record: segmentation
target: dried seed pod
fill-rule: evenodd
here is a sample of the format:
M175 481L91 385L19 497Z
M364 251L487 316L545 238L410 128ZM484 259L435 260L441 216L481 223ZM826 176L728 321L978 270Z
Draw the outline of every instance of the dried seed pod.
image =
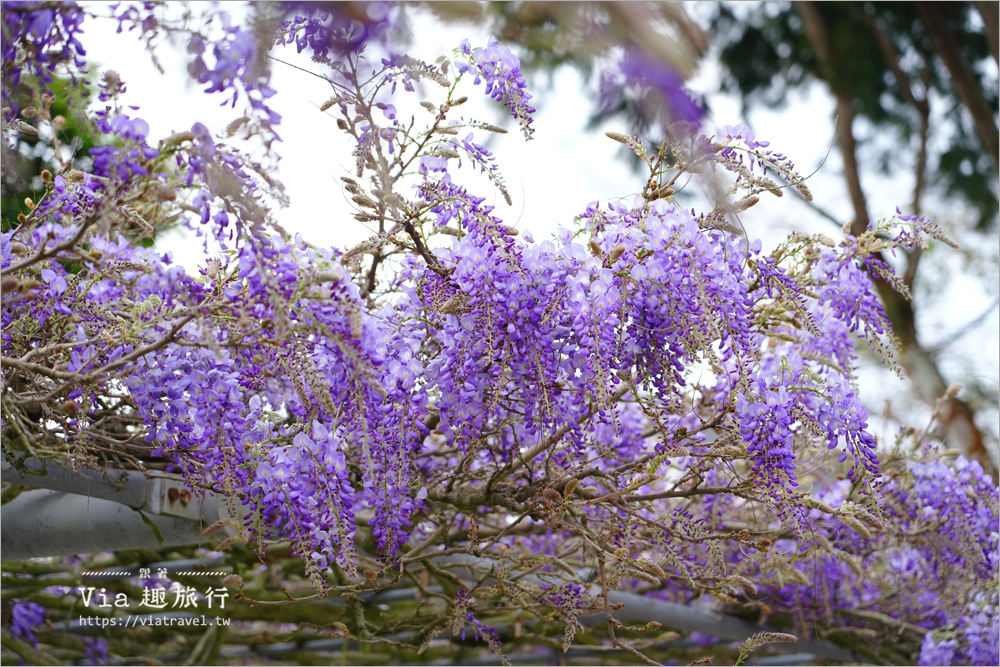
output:
M733 212L742 212L750 208L759 202L759 197L753 195L744 198L736 202L733 206Z
M507 130L498 126L492 124L486 123L482 123L475 126L481 129L500 134L506 134L509 132Z
M227 525L228 521L224 519L221 519L214 522L204 529L201 534L204 536L207 536L215 533L222 529ZM228 575L231 576L239 576L237 575Z
M636 562L642 569L662 579L665 579L667 575L663 569L655 562L641 560Z
M236 574L228 574L222 580L225 585L241 588L244 586L244 581L240 575Z
M195 137L193 133L189 131L185 131L183 132L176 133L161 141L163 149L171 148L179 145L185 141L192 141ZM80 176L77 180L82 180L82 172Z
M234 120L227 125L226 130L227 136L231 136L243 126L251 120L249 116L243 116Z
M853 515L842 514L840 517L845 524L853 528L865 538L871 538L872 535L869 529Z
M661 585L662 582L657 577L637 569L631 568L624 568L624 573L629 577L640 580L653 585Z

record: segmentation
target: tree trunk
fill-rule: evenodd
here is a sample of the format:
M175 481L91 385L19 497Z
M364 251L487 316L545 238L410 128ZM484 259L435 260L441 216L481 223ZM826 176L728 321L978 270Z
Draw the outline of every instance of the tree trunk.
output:
M994 0L990 1L978 0L976 4L982 18L985 26L984 30L993 56L996 62L1000 63L1000 3Z
M995 169L1000 173L1000 134L993 118L993 111L987 103L974 74L958 42L948 26L944 16L935 2L917 2L916 8L936 51L946 66L952 78L952 82L959 97L972 115L976 129L985 148L993 159ZM987 24L987 32L991 28Z

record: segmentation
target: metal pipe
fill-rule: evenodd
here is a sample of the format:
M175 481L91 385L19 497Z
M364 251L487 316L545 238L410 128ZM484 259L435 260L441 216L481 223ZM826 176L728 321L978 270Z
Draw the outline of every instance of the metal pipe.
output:
M196 496L182 480L160 477L148 479L141 472L111 469L102 472L85 469L75 473L50 460L26 459L23 467L34 472L22 474L6 460L2 461L2 481L47 490L48 494L26 492L2 508L3 523L1 560L12 560L25 557L60 556L128 548L153 548L203 543L201 529L224 518L231 518L230 509L238 512L239 505L208 491ZM153 521L159 531L161 522L171 537L161 544L142 516L133 510L142 510L149 520L164 514L163 522ZM220 529L221 536L233 536L246 517L241 517ZM81 527L87 527L87 536L80 533Z
M150 482L144 475L122 470L110 469L103 471L84 469L76 473L63 467L57 462L51 460L43 461L29 457L24 463L24 467L34 472L21 475L15 467L5 460L0 465L0 478L3 482L17 484L30 487L47 489L107 500L137 508L143 507L148 501Z
M128 505L97 498L40 489L24 492L3 507L0 529L0 560L20 560L26 558L121 550L204 544L208 546L209 539L201 535L202 527L194 521L164 516L144 515Z

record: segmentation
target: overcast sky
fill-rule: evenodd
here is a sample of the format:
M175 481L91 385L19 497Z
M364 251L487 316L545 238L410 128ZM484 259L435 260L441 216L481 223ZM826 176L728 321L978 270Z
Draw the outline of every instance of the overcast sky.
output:
M596 85L566 66L548 80L535 81L535 140L524 143L515 130L487 144L496 155L513 201L511 207L466 166L460 180L496 206L502 219L542 240L561 225L569 226L591 200L609 201L640 192L646 176L630 170L616 143L602 136L605 130L628 131L622 121L591 130L585 128ZM329 97L328 83L281 63L273 63L272 86L279 92L271 102L282 116L279 178L286 186L292 205L277 212L278 221L290 232L299 232L313 244L347 246L372 234L355 220L337 180L352 171L351 144L337 131L334 119L319 112L318 106ZM786 107L741 118L738 98L717 93L718 65L711 52L689 84L693 91L706 97L711 111L706 130L744 121L774 149L789 155L804 174L821 169L808 183L817 202L842 222L852 215L837 150L829 151L834 138L833 100L819 84L792 94ZM188 78L183 45L161 48L156 52L167 73L160 76L141 42L129 34L116 34L114 21L92 21L84 31L89 60L99 69L116 69L129 88L123 102L141 107L135 114L150 122L152 141L201 121L217 133L241 114L239 109L219 108L220 97L203 94ZM975 245L976 260L941 247L922 263L917 293L920 330L926 344L943 340L987 310L997 297L997 247L981 247L981 240L968 235L960 239ZM951 380L966 383L977 378L996 389L1000 372L1000 316L994 308L981 325L939 356L941 365ZM763 238L766 247L777 243L793 230L834 234L837 227L817 215L792 195L766 201L743 215L749 235ZM484 44L489 35L482 26L441 26L428 17L412 11L414 44L408 53L430 63L468 38L473 45ZM862 393L873 412L888 398L900 415L912 421L927 419L929 412L887 372L868 368L864 371ZM890 180L871 167L862 174L873 217L891 216L898 204L905 209L911 198L912 180L905 172ZM179 234L168 234L157 245L191 270L205 262L198 243ZM462 114L495 123L506 113L469 82L462 92L470 98ZM927 209L947 229L962 230L961 209L929 198ZM317 67L288 47L273 53L307 68ZM693 16L703 19L712 9L704 3L686 3ZM991 432L999 431L997 411L982 417ZM861 138L871 134L862 122L857 130ZM103 3L85 3L103 12Z

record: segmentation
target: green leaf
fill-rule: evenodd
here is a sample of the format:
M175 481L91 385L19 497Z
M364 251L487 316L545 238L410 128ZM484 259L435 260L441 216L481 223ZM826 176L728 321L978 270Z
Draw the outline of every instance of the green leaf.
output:
M154 534L159 544L162 545L164 541L164 539L162 535L158 529L149 517L140 510L136 510L145 524L146 524L150 527Z

